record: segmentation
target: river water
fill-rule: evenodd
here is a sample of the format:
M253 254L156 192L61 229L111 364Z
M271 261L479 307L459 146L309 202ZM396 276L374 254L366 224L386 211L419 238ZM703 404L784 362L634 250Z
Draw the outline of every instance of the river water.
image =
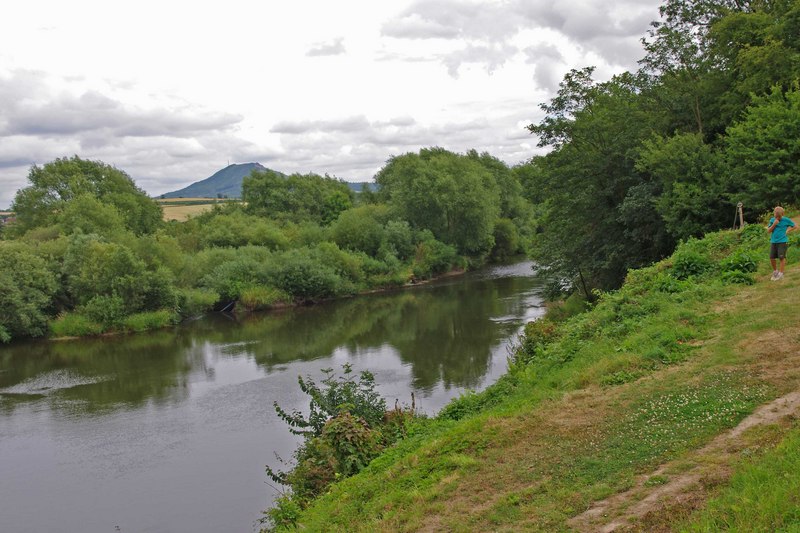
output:
M315 306L241 318L212 315L172 329L143 334L74 341L34 342L0 347L0 532L134 533L155 532L251 532L258 529L256 522L275 496L263 466L281 467L274 454L289 459L298 442L271 407L276 400L285 410L307 410L308 398L298 389L298 375L319 379L325 367L340 370L343 363L372 371L388 406L409 402L413 391L419 408L431 415L467 389L480 390L497 380L506 370L508 348L525 323L542 314L540 286L528 261L489 269L398 292L365 296Z

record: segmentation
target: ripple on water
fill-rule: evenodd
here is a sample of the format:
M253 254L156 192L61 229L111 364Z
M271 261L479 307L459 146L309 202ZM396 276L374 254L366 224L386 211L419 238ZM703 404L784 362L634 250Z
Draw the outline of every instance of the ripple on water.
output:
M55 391L63 390L79 386L93 384L111 380L112 376L85 376L76 374L68 370L63 369L52 371L39 375L12 386L0 389L0 394L9 395L34 395L40 397L51 393Z

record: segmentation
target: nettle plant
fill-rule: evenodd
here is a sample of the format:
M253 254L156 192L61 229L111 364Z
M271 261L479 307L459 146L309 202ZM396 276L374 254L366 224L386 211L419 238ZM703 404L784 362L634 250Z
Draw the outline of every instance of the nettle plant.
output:
M312 499L323 492L333 482L360 472L385 448L404 436L410 421L415 415L414 407L387 411L385 401L376 390L374 375L368 371L362 371L356 376L350 364L343 364L343 375L335 375L333 369L323 369L325 377L319 384L309 377L298 379L301 390L310 397L308 416L297 410L288 413L275 402L274 407L279 417L287 423L291 432L304 437L304 441L294 453L294 464L287 472L277 471L267 465L266 472L273 481L291 489L277 498L274 507L266 511L263 523L272 525L266 531L289 527L295 523L301 509Z

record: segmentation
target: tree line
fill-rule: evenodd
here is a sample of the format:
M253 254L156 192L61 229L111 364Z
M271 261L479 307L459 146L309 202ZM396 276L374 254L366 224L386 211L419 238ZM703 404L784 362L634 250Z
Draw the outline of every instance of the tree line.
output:
M168 325L213 309L258 310L352 295L363 291L400 286L524 252L531 233L531 205L521 195L522 188L515 173L506 164L487 154L458 154L435 148L391 158L378 177L379 190L355 194L342 180L314 174L284 176L268 170L254 172L243 182L243 202L220 203L211 211L184 222L163 222L161 208L123 171L102 162L70 157L31 167L28 186L17 193L13 205L17 221L3 228L0 243L0 340L5 342L22 337L91 335L114 331L140 331Z
M678 242L731 225L738 201L751 221L778 204L796 204L800 192L800 3L796 0L668 0L660 7L661 17L643 39L645 53L636 71L622 73L603 83L593 79L593 67L573 70L565 76L554 99L541 106L546 117L528 128L550 152L532 160L522 169L527 196L537 207L535 259L559 275L566 285L588 292L595 288L606 290L620 287L628 269L644 266L669 254Z

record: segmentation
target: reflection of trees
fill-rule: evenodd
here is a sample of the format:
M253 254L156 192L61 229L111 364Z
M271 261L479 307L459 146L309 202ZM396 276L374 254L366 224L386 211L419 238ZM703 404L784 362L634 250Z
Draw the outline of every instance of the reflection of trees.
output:
M493 347L514 333L519 324L512 322L495 323L490 318L507 315L522 316L526 310L519 297L536 282L530 278L506 278L502 279L463 281L446 285L340 301L310 308L294 309L275 314L246 317L237 328L221 327L218 319L197 324L214 342L228 344L227 353L246 353L254 357L258 364L270 368L297 360L310 360L329 356L336 348L345 347L354 353L389 344L398 350L402 361L411 365L414 388L429 389L441 381L447 386L473 387L478 385L488 369Z
M399 352L401 360L411 366L413 388L429 389L441 382L447 387L476 387L488 370L493 348L516 331L519 322L494 322L492 318L522 316L526 310L521 296L537 283L531 278L465 279L442 285L339 301L308 308L290 309L275 313L247 316L238 321L219 315L213 315L179 328L135 335L60 342L38 342L6 347L0 350L0 389L11 387L48 372L67 369L74 377L98 381L61 390L53 397L75 401L76 409L98 410L146 402L167 403L184 399L188 394L188 380L192 372L210 373L212 369L206 367L206 353L210 350L224 357L248 356L267 369L299 360L306 361L330 356L338 347L357 353L390 345ZM0 402L0 409L15 405L29 395L6 395Z
M77 408L83 411L102 410L122 404L130 405L150 401L164 403L182 398L186 395L185 383L189 372L198 362L186 348L192 342L189 337L165 330L147 334L67 341L47 342L33 342L4 348L0 361L0 388L12 387L51 372L68 371L70 379L90 382L58 390L55 397L64 408L72 403L59 400L78 400ZM25 395L8 395L0 405L6 406L22 401ZM30 391L50 395L52 391L46 389Z

